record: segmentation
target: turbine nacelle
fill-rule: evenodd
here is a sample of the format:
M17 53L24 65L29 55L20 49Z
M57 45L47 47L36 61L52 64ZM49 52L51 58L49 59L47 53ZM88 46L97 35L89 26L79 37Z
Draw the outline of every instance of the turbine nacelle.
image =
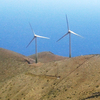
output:
M73 31L69 30L68 29L68 33L73 33Z
M80 37L83 38L82 36L70 30L68 30L68 33L71 33Z
M32 38L37 38L37 37L41 38L50 39L47 37L36 35L30 23L28 24L30 25L33 35L34 33L34 37Z
M29 24L31 28L32 32L34 35L33 39L31 40L27 46L28 47L32 42L32 41L38 37L38 38L42 38L49 39L48 37L40 36L41 35L36 35L32 28L31 24L29 22Z
M31 44L34 39L35 39L35 52L36 58L35 62L37 63L38 62L37 55L37 38L43 38L48 39L50 38L38 35L35 34L30 23L29 24L31 28L32 32L34 35L33 39L31 40L27 46L27 47Z
M71 57L71 34L70 36L71 33L78 36L84 38L82 36L70 30L69 31L69 27L67 15L66 14L66 19L68 32L59 39L58 38L57 43L59 41L67 35L69 34L69 57Z
M50 39L50 38L38 35L34 34L34 37L42 38L49 39Z

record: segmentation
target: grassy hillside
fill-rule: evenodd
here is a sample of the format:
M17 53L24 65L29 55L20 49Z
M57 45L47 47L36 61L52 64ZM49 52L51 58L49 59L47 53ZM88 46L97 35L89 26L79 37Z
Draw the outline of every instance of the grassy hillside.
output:
M12 51L1 48L0 49L0 81L3 81L13 76L15 76L20 73L25 72L23 71L28 70L28 63L31 59L22 55Z
M99 81L100 73L100 55L89 55L71 58L64 59L62 60L45 63L32 64L28 64L26 60L24 60L23 56L15 53L11 54L7 51L8 57L0 53L0 56L2 56L2 60L0 57L0 75L1 79L0 84L0 100L100 100L100 79ZM3 72L4 68L3 70L2 66L11 72L6 71ZM57 76L61 77L59 78L61 79L57 79ZM10 74L12 72L15 75ZM8 60L9 58L10 56L10 60ZM0 52L2 51L1 49ZM2 80L3 78L3 82Z

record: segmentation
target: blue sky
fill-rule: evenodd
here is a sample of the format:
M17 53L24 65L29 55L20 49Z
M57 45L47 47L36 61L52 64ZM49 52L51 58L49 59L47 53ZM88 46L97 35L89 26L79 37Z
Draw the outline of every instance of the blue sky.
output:
M95 54L100 54L100 44L99 46L100 40L100 1L98 0L61 0L36 0L38 1L32 0L19 0L21 1L15 0L2 0L4 1L0 1L1 6L0 7L0 47L3 48L11 50L27 56L35 53L35 45L33 40L32 44L27 48L26 47L27 45L33 37L33 34L29 25L29 21L30 22L36 34L48 37L50 38L50 40L42 39L38 39L38 52L46 51L50 51L57 55L65 56L69 56L69 40L68 36L64 37L61 41L57 42L56 41L68 31L67 28L66 19L65 15L67 14L69 23L69 29L81 35L85 38L82 38L72 35L72 55L73 57L82 55Z

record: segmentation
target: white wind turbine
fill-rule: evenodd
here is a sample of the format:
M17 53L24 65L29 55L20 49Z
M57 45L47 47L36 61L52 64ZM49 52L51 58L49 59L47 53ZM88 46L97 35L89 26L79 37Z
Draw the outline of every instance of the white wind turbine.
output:
M30 23L29 24L34 35L33 39L31 40L27 46L28 47L35 38L35 59L36 57L35 62L37 63L38 62L37 57L37 40L38 36L40 38L50 39L48 37L40 36L35 34Z
M66 14L66 19L68 31L66 34L59 39L58 38L57 42L67 35L69 34L69 58L71 58L71 33L78 36L83 38L83 37L70 30L69 31L69 27L67 15Z

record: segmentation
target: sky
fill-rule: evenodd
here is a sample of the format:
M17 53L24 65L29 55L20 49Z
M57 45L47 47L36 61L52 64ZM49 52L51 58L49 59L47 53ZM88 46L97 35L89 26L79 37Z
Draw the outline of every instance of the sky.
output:
M36 34L51 38L49 40L47 39L42 39L38 38L37 40L38 44L38 52L50 51L51 52L57 55L69 57L69 37L68 35L58 42L56 42L58 39L68 32L66 20L66 14L67 14L69 25L70 30L71 30L80 35L84 37L85 38L81 38L72 34L71 37L71 45L72 57L74 57L82 55L96 54L100 54L100 44L99 46L100 40L100 1L98 0L19 0L21 1L15 0L3 0L0 3L0 48L4 48L10 50L11 50L24 55L27 56L34 54L35 54L35 41L34 41L30 44L28 48L26 48L26 47L33 37L34 36L31 29L29 25L29 21L30 22L35 33Z

